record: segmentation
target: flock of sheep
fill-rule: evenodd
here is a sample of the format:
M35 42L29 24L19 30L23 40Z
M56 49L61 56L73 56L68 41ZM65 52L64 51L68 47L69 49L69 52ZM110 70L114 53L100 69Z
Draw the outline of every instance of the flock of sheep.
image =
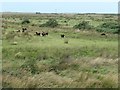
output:
M35 34L35 35L40 36L48 36L48 32L42 32L44 31L40 32L36 31ZM22 28L22 31L23 33L28 31L27 28ZM61 38L64 38L66 36L63 34L61 34ZM21 32L21 30L17 30L16 32Z
M36 31L34 34L34 35L39 36L48 36L49 33L47 32L42 31L40 32ZM22 28L22 30L18 30L15 32L22 32L22 33L30 31L26 28ZM107 34L103 33L102 33L99 35L107 37ZM60 38L65 38L65 35L63 34L59 35L62 37Z

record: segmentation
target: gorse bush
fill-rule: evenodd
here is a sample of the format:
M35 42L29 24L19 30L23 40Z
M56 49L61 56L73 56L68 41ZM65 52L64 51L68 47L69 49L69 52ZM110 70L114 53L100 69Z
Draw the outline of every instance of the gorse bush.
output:
M42 27L52 27L53 28L58 26L58 22L54 19L49 19L47 22L39 26Z
M25 18L22 22L22 24L29 24L30 23L29 19Z
M118 30L120 27L117 22L106 22L102 24L97 27L96 31L101 32L115 33L113 34L118 33Z
M73 27L73 28L78 29L92 29L94 27L88 23L90 22L84 21L83 21L78 24L74 26Z
M106 22L102 24L101 27L106 28L114 29L119 28L118 24L114 22L107 22L106 24Z

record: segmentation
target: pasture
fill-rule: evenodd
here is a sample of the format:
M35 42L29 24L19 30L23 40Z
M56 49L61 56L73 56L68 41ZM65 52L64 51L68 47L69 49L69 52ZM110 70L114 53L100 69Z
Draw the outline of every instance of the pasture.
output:
M53 88L118 88L118 35L110 32L98 32L96 30L99 25L105 22L117 22L117 15L87 14L57 14L55 13L51 14L47 14L21 13L3 13L2 21L2 79L2 84L4 88L46 88L44 87ZM95 27L91 29L76 29L72 27L82 21L89 21L90 26L91 25ZM58 27L48 27L46 26L42 27L41 24L43 24L53 17L58 23ZM36 35L36 32L48 32L48 35L42 36ZM29 19L30 23L26 24L21 23L25 18ZM27 32L22 32L23 27L27 28ZM105 33L107 36L100 34ZM61 37L61 35L65 35L65 37ZM21 32L17 32L18 29Z

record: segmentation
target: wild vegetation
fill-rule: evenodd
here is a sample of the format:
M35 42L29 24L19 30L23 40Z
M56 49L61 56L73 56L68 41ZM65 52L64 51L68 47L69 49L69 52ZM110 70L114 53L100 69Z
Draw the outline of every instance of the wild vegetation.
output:
M52 27L53 28L58 26L58 22L54 19L48 19L50 20L45 23L39 26L42 27Z
M119 25L112 23L117 23L117 15L113 15L87 14L41 14L43 13L38 14L24 13L26 14L14 13L3 13L2 34L2 75L3 73L2 80L2 84L4 88L43 88L47 87L52 88L117 88L118 86L118 36L117 34ZM40 32L40 34L44 32L48 32L48 35L42 36L36 34L36 32ZM28 29L22 32L23 27L24 28ZM102 32L106 35L101 35ZM63 37L60 35L66 35Z

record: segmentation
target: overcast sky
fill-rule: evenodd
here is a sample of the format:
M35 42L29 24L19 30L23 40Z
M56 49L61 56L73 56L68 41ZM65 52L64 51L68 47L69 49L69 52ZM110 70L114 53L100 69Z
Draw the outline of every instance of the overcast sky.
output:
M21 1L23 2L8 2L5 0L5 1L0 4L2 4L2 8L1 8L0 12L34 12L49 13L118 13L118 4L117 0L116 1L116 3L115 0L113 0L115 2L110 1L111 2L104 1L106 2L92 2L94 1L90 2L72 2L74 1L70 2L46 2L48 1L44 2L39 2L34 0L34 3L33 1L25 2Z

